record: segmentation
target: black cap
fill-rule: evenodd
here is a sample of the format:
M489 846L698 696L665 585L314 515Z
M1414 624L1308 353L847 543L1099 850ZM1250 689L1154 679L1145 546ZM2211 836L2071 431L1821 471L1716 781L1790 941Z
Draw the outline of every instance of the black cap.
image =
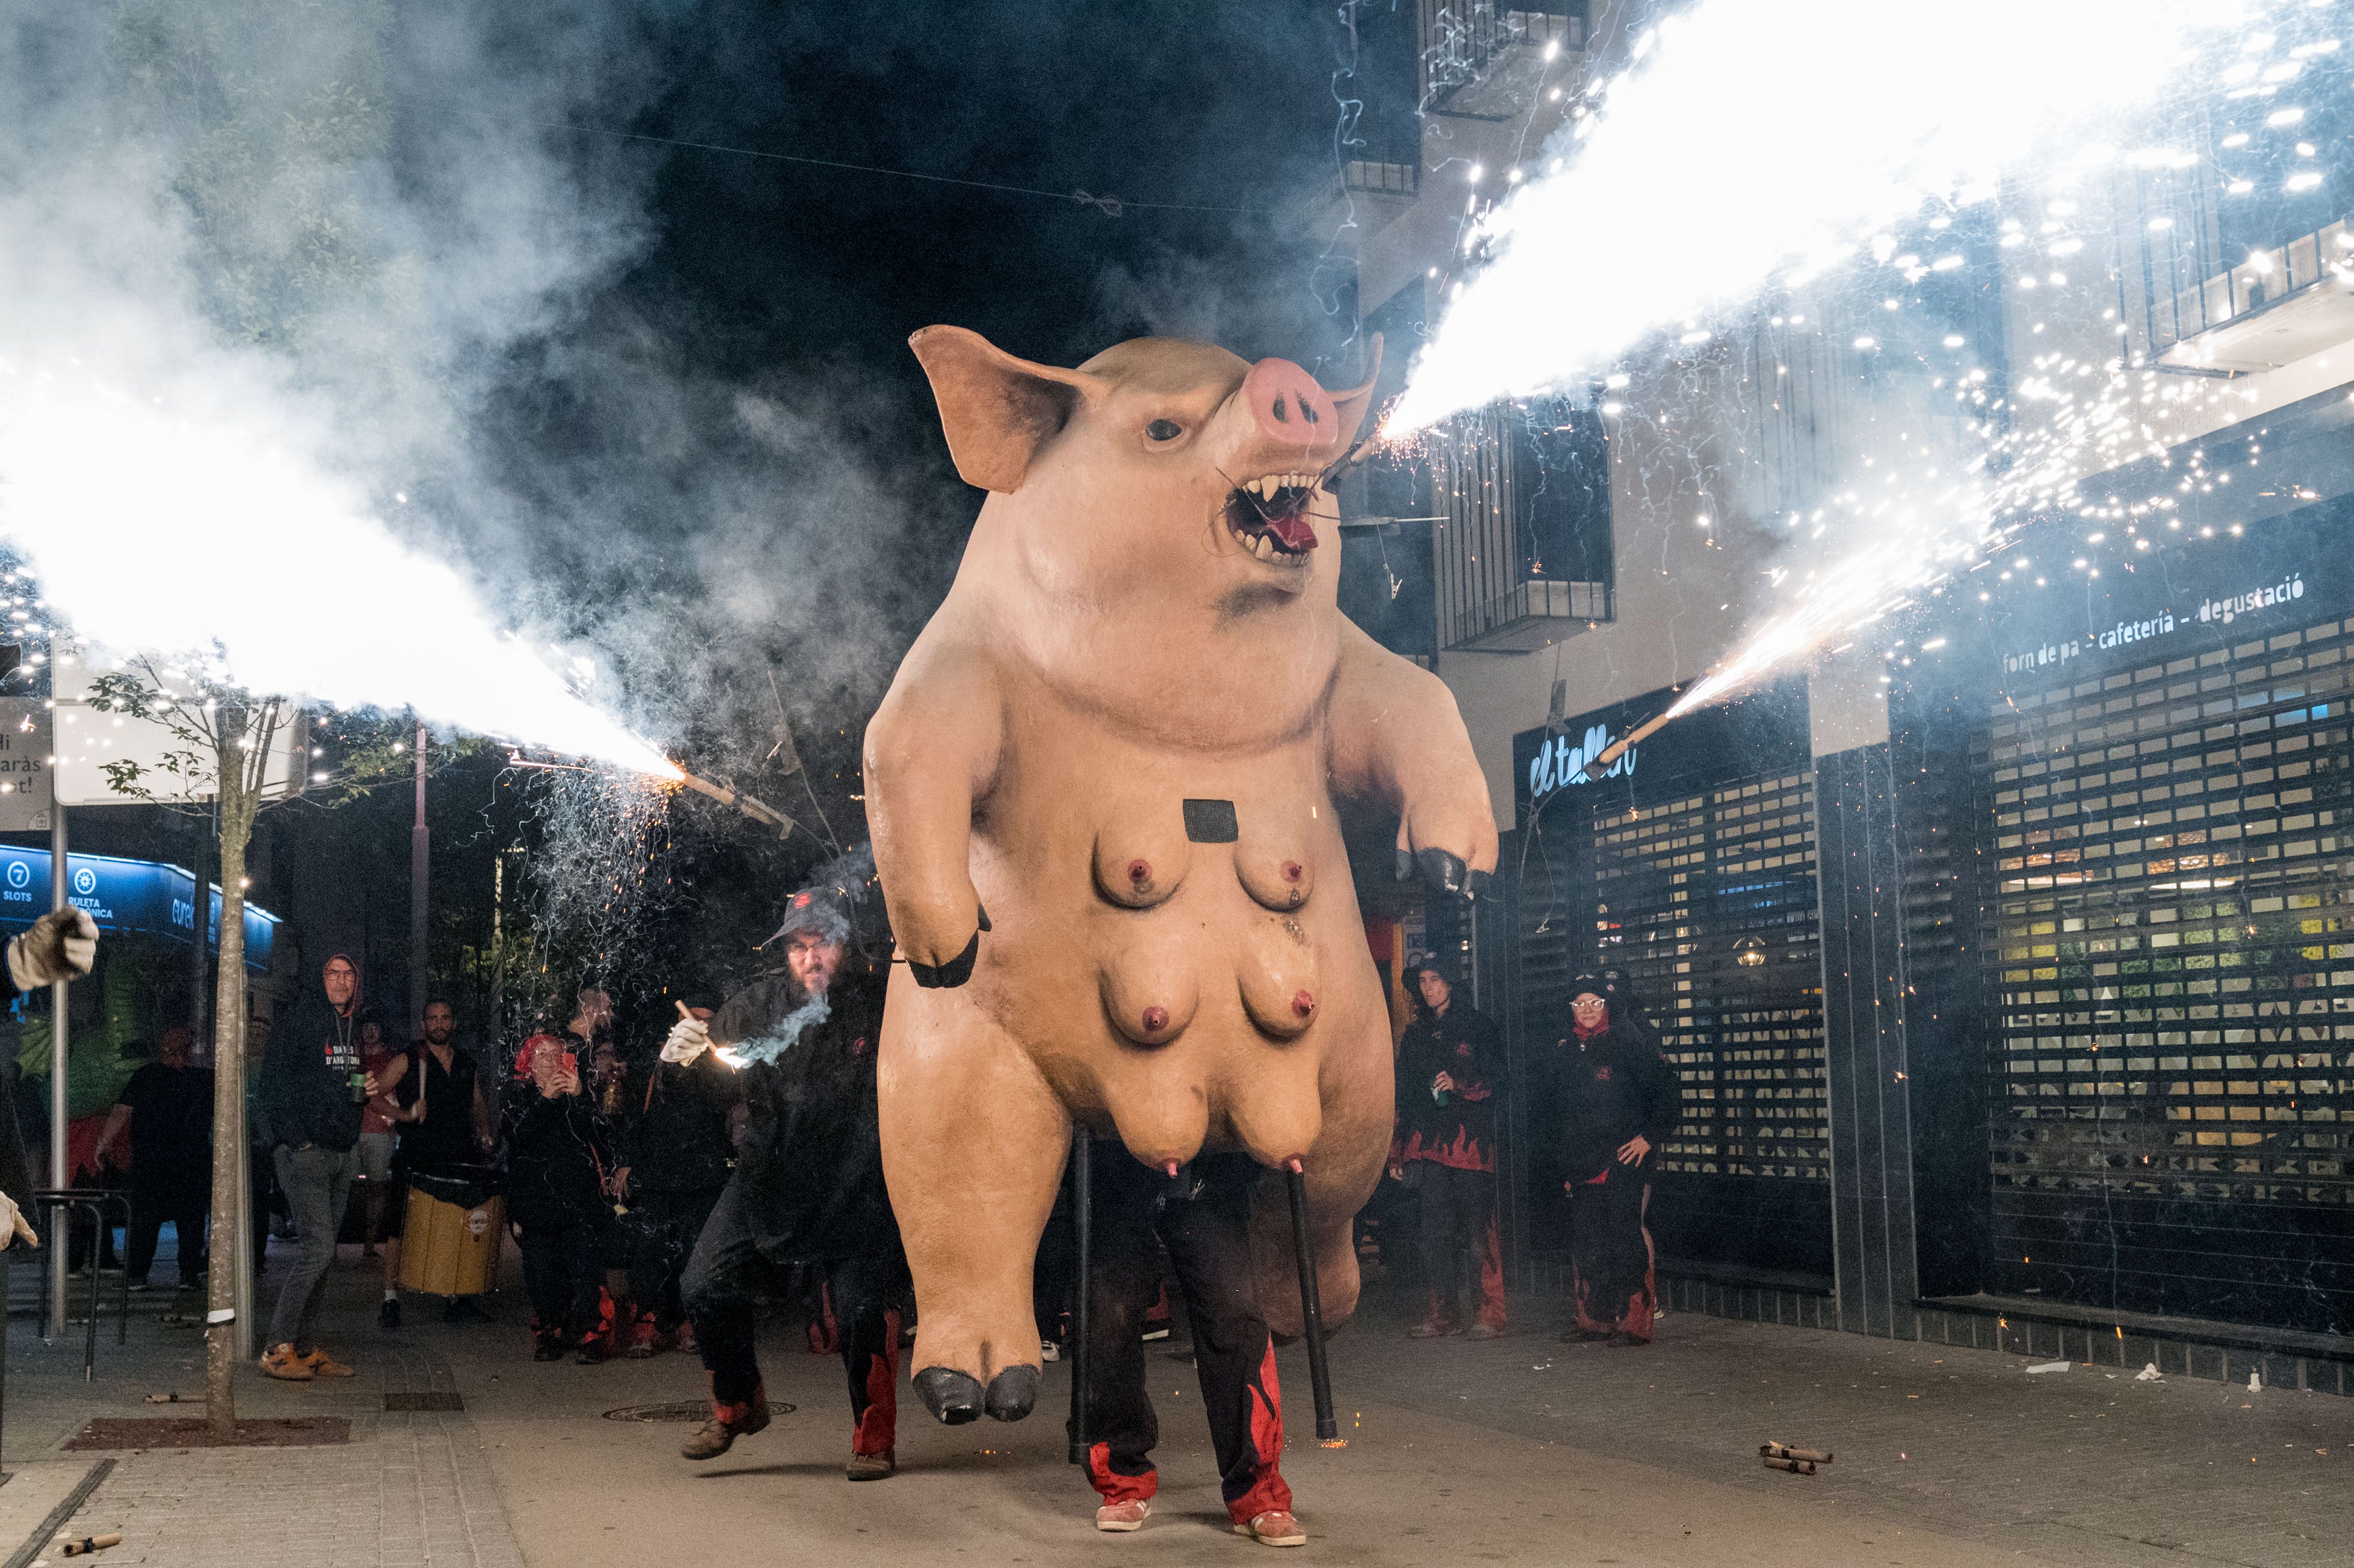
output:
M1451 988L1460 984L1458 969L1449 956L1434 952L1424 952L1410 956L1405 970L1406 979L1413 980L1426 972L1436 976Z

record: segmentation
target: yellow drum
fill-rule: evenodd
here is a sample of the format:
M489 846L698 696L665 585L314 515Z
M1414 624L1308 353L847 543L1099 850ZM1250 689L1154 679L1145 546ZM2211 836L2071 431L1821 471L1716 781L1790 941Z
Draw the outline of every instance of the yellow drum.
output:
M403 1233L400 1281L403 1289L439 1296L472 1296L491 1288L504 1230L503 1199L493 1194L471 1204L447 1201L414 1184L409 1190Z

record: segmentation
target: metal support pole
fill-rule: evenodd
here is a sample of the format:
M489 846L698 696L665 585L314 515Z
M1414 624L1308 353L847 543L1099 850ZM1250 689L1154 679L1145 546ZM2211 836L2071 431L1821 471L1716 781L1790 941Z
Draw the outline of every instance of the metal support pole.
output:
M1320 1308L1320 1298L1310 1239L1303 1165L1296 1157L1288 1163L1287 1177L1303 1309L1304 1336L1307 1346L1318 1440L1331 1441L1338 1437Z
M51 1107L49 1186L59 1191L69 1185L68 1142L69 1098L69 984L61 980L51 986ZM71 1225L69 1214L55 1236L49 1264L48 1340L61 1331L68 1315L67 1299ZM52 804L52 909L60 911L69 906L68 811L61 799ZM103 1234L93 1236L94 1250L90 1262L94 1274L103 1255Z
M1076 1259L1076 1278L1071 1352L1072 1385L1068 1463L1085 1464L1090 1445L1085 1400L1089 1380L1091 1234L1091 1134L1084 1124L1076 1125L1070 1157Z
M429 832L426 819L428 733L421 719L416 727L414 769L415 814L411 838L410 941L410 980L408 1009L410 1022L409 1041L422 1039L422 1014L427 1001L428 972L428 889L429 857Z

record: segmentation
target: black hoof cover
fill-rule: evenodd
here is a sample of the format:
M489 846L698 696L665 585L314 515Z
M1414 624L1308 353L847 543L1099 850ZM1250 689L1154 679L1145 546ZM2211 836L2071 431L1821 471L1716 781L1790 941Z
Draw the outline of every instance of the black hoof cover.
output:
M982 1387L975 1378L949 1367L932 1366L915 1372L912 1382L916 1392L928 1410L941 1423L951 1425L971 1423L980 1416L982 1401Z
M1002 1369L989 1384L986 1399L986 1413L992 1418L1002 1422L1020 1421L1030 1414L1036 1401L1041 1375L1038 1368L1024 1363Z

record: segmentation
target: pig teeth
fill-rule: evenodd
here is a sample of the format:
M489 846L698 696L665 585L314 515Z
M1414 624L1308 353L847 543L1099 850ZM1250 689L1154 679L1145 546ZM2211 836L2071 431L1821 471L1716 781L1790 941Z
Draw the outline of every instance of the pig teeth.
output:
M1275 553L1274 544L1270 536L1261 534L1254 543L1254 552L1261 560L1271 560Z

